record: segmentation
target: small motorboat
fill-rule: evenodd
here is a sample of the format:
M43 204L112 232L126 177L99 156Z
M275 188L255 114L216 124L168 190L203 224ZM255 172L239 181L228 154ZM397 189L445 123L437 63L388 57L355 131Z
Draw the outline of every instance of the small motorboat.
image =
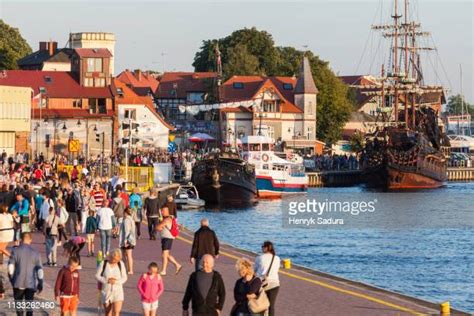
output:
M176 193L175 202L180 209L197 209L201 208L205 206L205 201L199 198L199 194L195 186L191 184L185 185L180 185Z

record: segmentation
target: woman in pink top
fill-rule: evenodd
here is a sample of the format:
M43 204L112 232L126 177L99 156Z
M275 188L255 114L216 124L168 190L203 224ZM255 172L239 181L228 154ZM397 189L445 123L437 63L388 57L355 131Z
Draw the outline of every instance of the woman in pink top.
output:
M157 263L151 262L148 267L148 272L140 277L139 281L137 286L140 293L143 307L144 315L147 316L155 316L158 308L159 302L159 298L164 290L163 280L159 274L159 271Z

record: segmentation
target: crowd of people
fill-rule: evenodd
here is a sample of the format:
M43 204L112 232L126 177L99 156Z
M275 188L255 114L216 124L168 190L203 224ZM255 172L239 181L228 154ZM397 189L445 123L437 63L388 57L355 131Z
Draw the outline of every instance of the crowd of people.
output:
M359 170L359 161L357 157L353 155L340 155L332 154L334 155L324 154L325 155L320 155L304 156L304 162L306 169L313 171L331 171L354 170Z
M28 164L28 156L15 157L1 160L0 179L0 252L2 259L8 262L7 274L13 289L13 296L16 301L33 300L35 293L41 293L44 285L44 268L53 269L59 265L58 247L62 247L62 253L68 258L66 265L58 269L57 276L54 286L54 295L60 306L62 314L76 315L79 303L81 281L80 277L84 256L96 259L98 263L95 276L101 296L101 301L106 315L120 315L125 298L123 285L128 281L128 277L137 272L134 266L133 251L141 239L145 237L141 230L141 225L147 225L149 240L161 239L161 264L150 262L147 271L138 271L141 275L136 286L141 298L144 315L155 315L159 306L160 297L165 288L165 276L169 274L170 263L174 268L171 274L179 274L184 266L173 255L173 244L179 233L178 210L171 194L162 201L155 187L145 194L141 194L136 188L128 194L121 184L82 170L78 172L54 168L48 160L36 159ZM209 220L203 219L199 230L195 232L189 260L196 270L190 275L182 302L183 315L187 315L191 305L193 315L220 315L225 304L226 290L222 277L216 269L219 256L219 241L216 234L209 226ZM235 316L260 315L275 315L275 303L279 287L278 273L280 261L270 241L262 244L262 255L256 258L255 264L244 258L237 261L236 267L239 277L234 286L234 303L231 314ZM33 237L37 241L38 235L43 236L46 257L44 262L39 252L32 244ZM111 249L111 242L115 237L118 241L118 249ZM100 239L100 248L96 251L94 242L97 235ZM0 283L0 292L4 288Z

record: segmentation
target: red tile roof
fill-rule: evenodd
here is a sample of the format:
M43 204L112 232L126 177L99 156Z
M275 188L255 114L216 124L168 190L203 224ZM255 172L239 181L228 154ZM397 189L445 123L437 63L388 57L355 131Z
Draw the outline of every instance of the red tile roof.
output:
M135 73L128 70L125 70L118 75L117 78L118 79L133 88L149 88L152 93L156 93L156 91L159 85L159 81L154 77L150 74L141 71L136 75Z
M185 99L188 92L209 92L212 88L212 79L217 78L217 73L213 72L165 72L160 79L160 84L157 93L158 98L176 98Z
M84 58L103 58L112 57L111 53L108 49L104 48L97 48L99 49L91 48L76 48L75 51L79 57Z
M44 87L46 91L45 96L51 98L111 98L112 95L108 87L97 88L95 87L83 87L76 80L71 72L48 71L26 70L9 70L0 72L0 85L5 85L27 87L32 88L34 95L40 94L40 87Z
M302 113L302 110L294 104L294 90L296 82L296 79L292 77L276 77L254 76L233 76L221 86L221 99L225 102L231 102L255 99L256 97L263 88L274 88L276 93L279 95L282 101L281 111L284 113ZM244 86L240 89L234 87L234 83L242 83ZM285 89L285 85L289 85L287 89Z
M170 130L176 129L164 119L160 114L156 112L155 107L153 101L150 96L141 96L137 94L123 82L117 79L113 79L111 87L113 93L115 97L116 104L137 104L144 105ZM123 91L122 95L119 94L117 90L119 88Z

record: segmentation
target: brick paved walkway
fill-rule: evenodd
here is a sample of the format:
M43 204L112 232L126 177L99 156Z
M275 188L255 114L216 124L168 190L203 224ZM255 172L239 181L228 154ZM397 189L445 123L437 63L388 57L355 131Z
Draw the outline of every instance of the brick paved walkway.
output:
M364 315L405 315L438 314L437 306L426 302L391 293L346 280L340 279L321 273L297 267L293 269L281 271L281 287L276 308L279 315ZM172 253L179 262L183 264L184 268L179 275L173 275L173 265L164 278L165 286L165 291L160 300L159 315L181 316L181 302L189 274L193 271L193 266L189 263L190 243L192 236L187 232L182 232L179 240L175 241ZM122 315L139 315L141 311L141 305L136 286L140 274L145 272L149 261L157 261L161 266L160 242L141 239L134 251L135 265L135 275L130 276L125 286L125 300ZM81 299L79 311L79 315L96 315L98 310L98 298L97 283L94 277L96 265L95 258L86 258L83 254L81 276ZM253 255L229 246L223 245L222 254L216 262L216 268L223 276L226 287L227 296L223 315L228 315L233 303L233 287L237 277L234 266L236 258L244 256L253 258ZM43 294L43 298L48 298L59 268L45 267L45 274L47 291ZM44 255L43 237L39 234L35 234L34 241L34 246ZM59 255L59 267L65 263L66 258ZM116 248L118 241L113 240L112 246ZM100 239L96 238L96 250ZM147 235L145 227L141 230Z

